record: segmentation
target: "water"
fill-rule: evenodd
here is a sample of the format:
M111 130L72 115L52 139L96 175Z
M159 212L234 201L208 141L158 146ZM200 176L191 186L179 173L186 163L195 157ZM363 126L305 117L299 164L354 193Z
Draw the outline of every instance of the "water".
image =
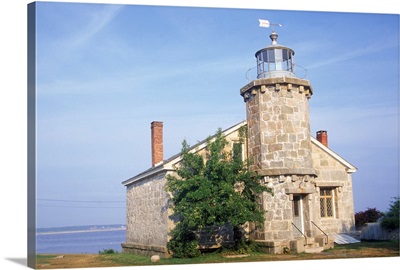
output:
M122 250L121 245L126 239L126 230L124 225L109 225L105 226L84 226L59 228L37 229L36 240L36 244L37 254L97 254L105 249L112 249L121 252Z

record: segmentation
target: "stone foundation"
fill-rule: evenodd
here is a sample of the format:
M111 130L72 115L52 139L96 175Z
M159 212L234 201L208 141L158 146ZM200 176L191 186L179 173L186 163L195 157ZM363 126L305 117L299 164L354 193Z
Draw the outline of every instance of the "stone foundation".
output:
M150 257L154 255L158 255L162 258L166 258L170 257L170 256L166 247L164 246L155 246L139 244L131 243L123 243L121 244L122 248L122 252L124 253L128 253L145 256L149 256Z
M334 244L333 239L328 239L324 236L318 236L315 238L298 238L289 240L279 241L272 241L258 240L254 241L259 245L261 251L270 254L296 253L301 253L306 252L311 249L316 249L317 247L320 251L333 248Z
M286 248L290 248L290 242L288 241L271 241L258 240L254 241L259 245L261 251L268 254L280 254L284 253L284 249Z
M334 237L331 236L331 237L323 235L319 235L315 237L315 243L316 241L319 245L319 246L324 248L324 250L330 249L334 247Z

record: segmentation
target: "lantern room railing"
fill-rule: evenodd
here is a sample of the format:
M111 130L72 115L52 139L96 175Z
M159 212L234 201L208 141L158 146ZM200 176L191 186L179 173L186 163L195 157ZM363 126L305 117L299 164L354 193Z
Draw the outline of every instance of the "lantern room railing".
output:
M296 75L295 77L308 80L308 70L305 68L297 64L296 64L292 66L296 67ZM259 79L258 74L255 74L254 70L258 67L257 66L253 66L247 70L245 76L248 82L252 81L255 79ZM266 76L260 78L269 78L273 77L272 74L265 74Z

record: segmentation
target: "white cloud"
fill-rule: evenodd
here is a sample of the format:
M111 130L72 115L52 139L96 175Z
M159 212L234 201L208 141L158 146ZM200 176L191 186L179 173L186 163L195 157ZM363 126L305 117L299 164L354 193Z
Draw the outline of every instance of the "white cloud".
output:
M72 35L66 38L67 39L62 41L71 48L74 49L78 48L83 45L87 43L97 34L109 24L112 20L119 12L123 6L121 5L104 5L102 9L98 11L98 10L88 13L89 19L82 27L82 28L77 31Z
M348 49L349 51L340 54L326 51L326 54L333 56L330 58L320 58L324 61L315 62L311 65L306 68L311 69L316 69L324 66L331 65L337 63L348 61L355 58L372 54L388 49L393 49L398 48L399 45L397 40L392 39L392 40L386 43L381 44L381 43L374 44L364 47L362 47L355 49L349 45Z

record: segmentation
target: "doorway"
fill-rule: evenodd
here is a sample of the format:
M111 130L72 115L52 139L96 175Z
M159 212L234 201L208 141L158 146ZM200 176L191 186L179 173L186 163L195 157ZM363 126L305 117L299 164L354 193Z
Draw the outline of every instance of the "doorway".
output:
M293 233L294 237L302 237L304 233L304 229L303 210L303 200L302 202L303 196L301 195L294 195L293 198L293 222L296 227L297 228L293 228Z

